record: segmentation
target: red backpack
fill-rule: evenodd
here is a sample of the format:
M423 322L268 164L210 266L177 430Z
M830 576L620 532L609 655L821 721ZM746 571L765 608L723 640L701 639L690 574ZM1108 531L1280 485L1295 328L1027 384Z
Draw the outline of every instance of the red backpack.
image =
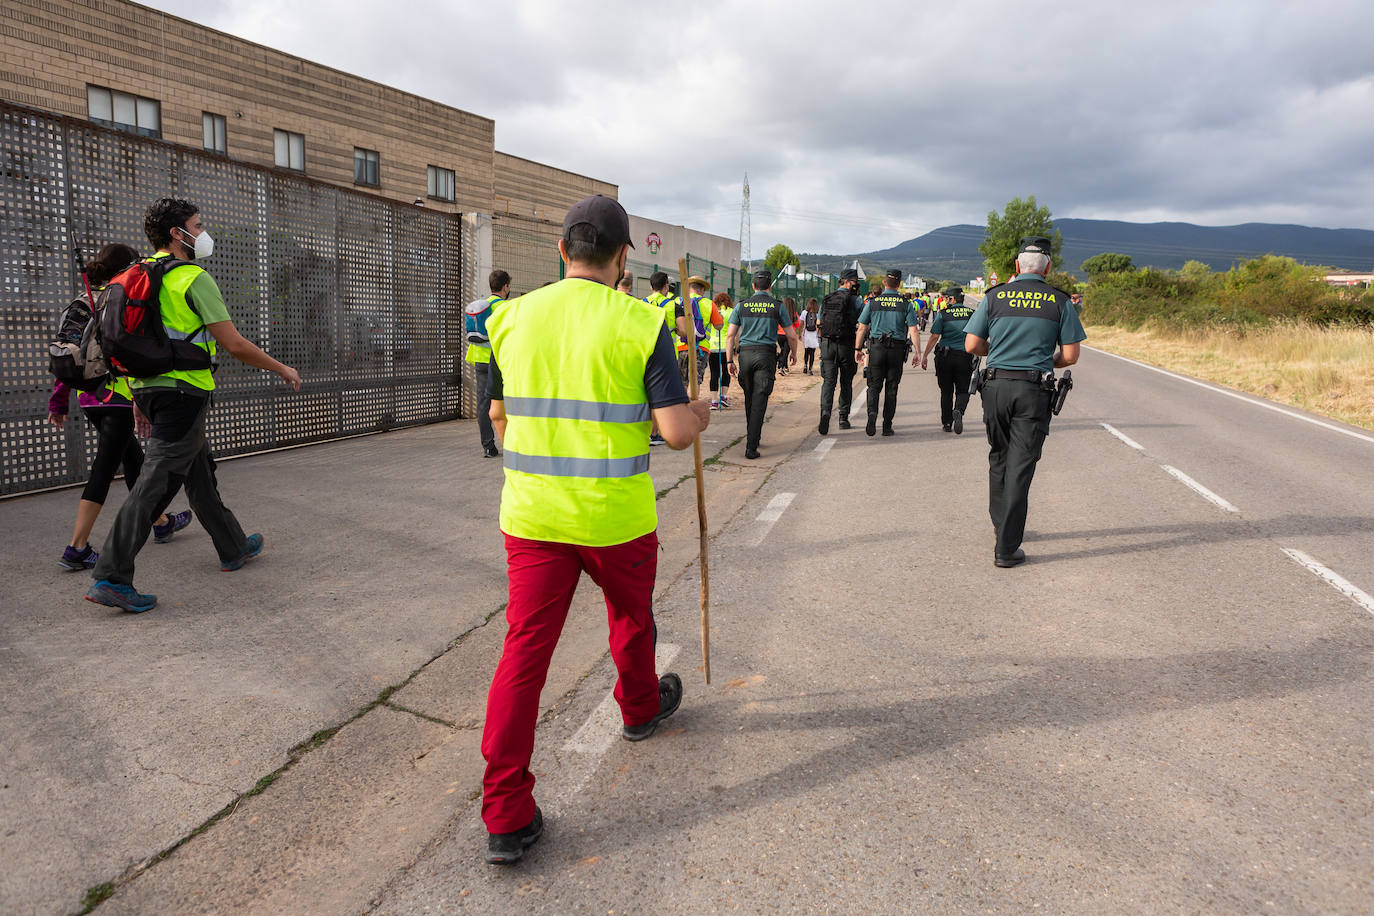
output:
M119 374L137 378L149 378L170 372L210 369L213 362L207 350L190 341L206 329L204 325L182 338L170 336L163 323L159 295L165 274L178 267L191 266L191 262L170 258L136 262L113 279L101 292L97 306L103 352L112 369ZM186 303L195 311L189 298Z

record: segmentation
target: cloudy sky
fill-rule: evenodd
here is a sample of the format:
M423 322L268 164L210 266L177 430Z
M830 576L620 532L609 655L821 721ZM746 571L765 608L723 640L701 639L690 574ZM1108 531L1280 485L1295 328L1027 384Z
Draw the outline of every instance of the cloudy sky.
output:
M779 240L799 251L848 252L884 248L948 223L980 223L1012 197L1034 194L1058 216L1222 225L1252 221L1374 229L1374 3L1364 0L1255 0L1119 3L1062 1L1055 3L718 0L672 3L531 0L361 3L356 0L164 0L167 12L495 119L498 149L615 182L630 212L734 237L739 232L741 185L747 171L752 189L753 255Z

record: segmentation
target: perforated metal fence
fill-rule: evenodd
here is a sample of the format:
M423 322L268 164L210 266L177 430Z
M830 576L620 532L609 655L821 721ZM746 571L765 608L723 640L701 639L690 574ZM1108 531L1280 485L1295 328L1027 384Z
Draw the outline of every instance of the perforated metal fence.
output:
M233 455L460 417L462 384L459 368L463 344L461 304L476 293L463 283L461 218L426 210L74 120L0 103L0 457L0 496L84 481L96 439L85 423L70 423L60 432L46 422L51 381L46 353L58 312L79 288L73 248L90 256L107 242L122 242L147 251L142 218L150 202L165 196L185 197L199 206L216 251L204 265L218 283L237 329L303 376L302 390L295 394L274 376L222 355L207 431L217 455Z
M494 269L504 269L512 276L511 297L518 296L561 279L561 259L557 248L562 224L509 214L498 214L492 218L492 263Z

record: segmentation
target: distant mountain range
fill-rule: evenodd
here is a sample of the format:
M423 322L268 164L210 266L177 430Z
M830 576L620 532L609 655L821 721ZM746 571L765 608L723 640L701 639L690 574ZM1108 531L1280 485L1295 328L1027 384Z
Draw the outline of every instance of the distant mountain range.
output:
M1236 263L1270 253L1292 257L1303 263L1360 271L1374 270L1374 229L1326 229L1292 225L1253 223L1221 227L1209 227L1177 222L1143 223L1065 218L1054 221L1064 239L1061 267L1083 278L1082 261L1103 251L1130 255L1136 265L1178 270L1188 260L1202 261L1216 270L1226 271ZM885 250L849 255L799 254L803 269L832 273L858 259L867 271L897 267L920 276L965 283L984 272L978 248L984 237L984 226L957 225L940 228Z

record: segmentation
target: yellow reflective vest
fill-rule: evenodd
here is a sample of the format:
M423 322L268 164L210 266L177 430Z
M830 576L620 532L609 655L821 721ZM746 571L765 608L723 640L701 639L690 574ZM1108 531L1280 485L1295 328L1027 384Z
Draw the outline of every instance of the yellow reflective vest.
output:
M650 410L644 383L645 370L662 330L662 310L589 279L569 278L504 303L486 322L493 355L500 372L507 425L503 445L505 476L500 515L501 531L518 538L593 546L611 546L640 538L657 528L655 492L649 473Z

